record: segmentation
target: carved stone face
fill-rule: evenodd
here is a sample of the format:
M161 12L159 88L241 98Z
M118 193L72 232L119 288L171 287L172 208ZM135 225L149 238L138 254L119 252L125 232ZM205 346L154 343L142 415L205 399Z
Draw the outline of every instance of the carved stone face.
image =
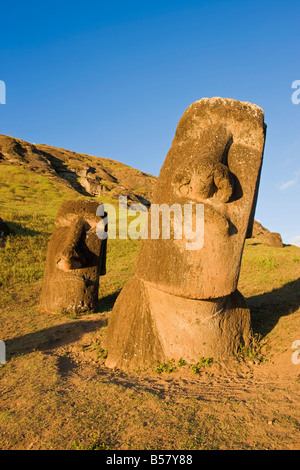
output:
M95 215L99 204L93 201L68 201L61 206L55 221L55 229L48 246L41 305L41 309L50 312L81 312L94 309L98 298L99 276L105 274L106 250L106 241L98 238L96 232L96 226L101 222L101 218Z
M228 295L236 289L239 275L242 252L248 228L252 226L260 176L265 137L264 112L256 105L229 99L213 98L197 101L188 108L179 122L173 142L161 170L152 204L189 204L204 204L204 243L202 249L191 251L186 250L182 241L172 239L144 240L141 248L136 266L137 277L154 285L161 290L179 296L200 299L211 299Z

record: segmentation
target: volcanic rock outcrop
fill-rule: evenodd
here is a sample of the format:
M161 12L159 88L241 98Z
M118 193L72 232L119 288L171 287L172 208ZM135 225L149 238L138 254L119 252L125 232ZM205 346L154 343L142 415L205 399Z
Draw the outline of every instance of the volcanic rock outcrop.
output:
M109 320L107 338L108 356L106 362L107 367L129 368L150 366L159 361L183 358L190 362L198 361L200 357L224 358L237 352L239 346L248 344L251 335L250 314L244 299L237 289L242 253L246 237L252 230L261 170L266 130L263 110L254 104L221 98L205 98L192 104L185 112L180 120L170 149L160 172L149 213L148 238L143 240L135 268L135 277L125 285L116 302ZM178 221L171 210L181 208L184 215L185 206L192 207L190 227L197 227L197 207L203 208L202 242L200 230L194 232L194 239L201 242L193 245L191 235L184 231L186 220ZM170 207L170 237L164 236L162 216L155 236L151 236L153 211L163 207ZM178 228L182 228L182 238L178 237Z
M155 177L111 159L83 154L64 149L41 144L35 144L0 134L0 173L2 165L13 165L42 175L53 181L61 183L74 191L74 198L78 197L78 193L88 197L107 196L113 198L117 198L119 194L128 197L129 204L138 203L143 197L148 205L151 200L153 187L156 181Z
M252 238L256 241L266 246L281 248L283 247L282 237L281 237L280 233L270 231L264 227L257 221L255 219L253 226Z

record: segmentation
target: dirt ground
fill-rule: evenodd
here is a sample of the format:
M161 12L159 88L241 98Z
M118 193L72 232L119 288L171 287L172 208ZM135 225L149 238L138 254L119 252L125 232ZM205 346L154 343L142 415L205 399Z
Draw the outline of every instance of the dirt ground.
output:
M61 316L42 316L35 309L34 291L28 298L25 309L30 315L25 315L19 326L10 307L6 319L7 336L12 336L6 342L9 357L7 363L0 367L0 411L0 439L1 449L184 449L299 449L299 400L300 366L292 361L292 343L300 337L300 310L280 318L276 325L263 341L263 354L259 357L246 357L202 367L198 374L194 374L189 365L177 366L175 371L158 373L148 369L128 373L106 368L104 364L102 344L105 340L105 333L109 312L103 312L74 319ZM24 322L30 322L32 332L18 336L16 330L24 331Z

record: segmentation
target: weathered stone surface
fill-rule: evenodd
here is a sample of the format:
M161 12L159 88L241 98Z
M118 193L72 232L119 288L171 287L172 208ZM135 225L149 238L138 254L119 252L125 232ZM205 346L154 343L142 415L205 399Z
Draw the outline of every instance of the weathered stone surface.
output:
M108 357L105 364L111 368L117 367L127 369L138 367L148 367L158 362L164 362L173 358L177 361L182 358L191 363L196 362L201 357L223 358L236 353L240 344L248 344L250 333L250 313L242 295L237 290L228 296L212 300L198 300L175 296L159 290L135 277L122 290L115 304L108 328Z
M192 104L186 111L179 122L174 139L161 170L153 196L149 219L148 234L151 234L151 217L156 205L190 205L195 208L197 203L204 207L204 242L198 250L186 249L186 238L174 239L175 221L171 218L171 237L164 238L161 223L157 238L143 240L135 268L135 278L125 286L116 302L109 322L107 339L108 351L107 366L120 368L150 365L163 360L183 358L192 362L199 360L200 356L223 358L236 352L240 344L248 344L251 332L249 311L242 296L237 290L242 253L246 236L252 231L262 162L266 128L262 109L252 104L229 99L215 98L209 99L205 98Z
M101 240L96 233L97 224L101 224L101 217L96 216L96 212L99 205L96 201L68 201L61 206L55 221L55 230L50 240L47 253L42 294L40 306L41 310L52 313L78 313L95 309L98 299L99 277L106 273L106 240Z
M105 185L101 183L101 179L97 177L96 177L82 176L79 181L80 183L90 195L98 197L107 193L108 189Z

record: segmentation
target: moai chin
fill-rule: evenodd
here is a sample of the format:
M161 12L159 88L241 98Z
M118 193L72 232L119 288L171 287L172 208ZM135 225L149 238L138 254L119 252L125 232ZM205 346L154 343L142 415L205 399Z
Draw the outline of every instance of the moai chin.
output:
M98 301L99 277L106 274L106 240L102 239L97 236L96 230L106 230L102 218L96 215L99 202L77 200L65 202L60 208L55 221L55 229L48 246L40 308L43 311L51 313L79 313L95 310Z
M244 299L237 289L242 255L245 239L251 235L261 170L266 130L263 110L254 104L221 98L204 98L192 104L185 112L180 120L170 149L160 172L152 204L204 204L204 243L200 250L187 250L182 240L157 238L143 240L135 268L135 278L125 285L116 302L109 322L107 339L108 353L106 366L125 368L149 366L158 361L183 358L194 363L202 356L206 357L223 358L236 353L240 344L248 344L251 335L250 314Z

